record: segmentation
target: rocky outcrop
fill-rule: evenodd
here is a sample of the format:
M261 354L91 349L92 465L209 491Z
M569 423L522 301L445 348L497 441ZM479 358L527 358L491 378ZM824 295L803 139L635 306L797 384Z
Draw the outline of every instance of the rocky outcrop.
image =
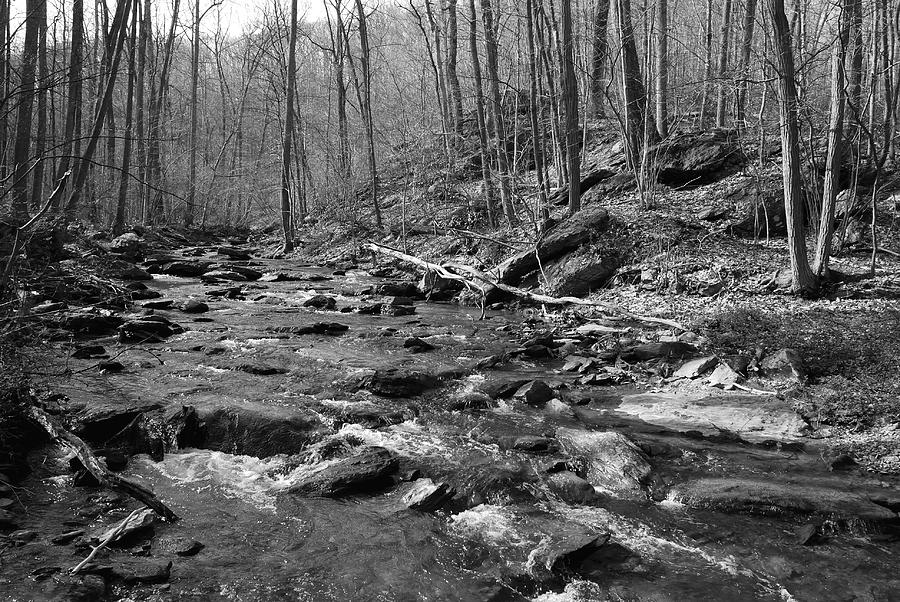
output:
M290 493L312 496L333 497L340 497L353 494L370 493L384 488L392 483L391 476L398 471L399 463L397 456L385 448L372 446L360 449L355 455L339 460L295 484L289 489Z
M657 179L659 183L676 188L690 188L714 183L738 172L746 163L747 159L737 142L736 133L728 130L713 130L711 131L686 133L674 136L649 149L649 155L656 158Z
M558 258L548 263L544 268L547 293L556 296L581 296L606 284L614 274L619 264L615 259L601 255L588 248L582 248L577 251Z
M151 343L160 342L171 336L185 332L182 327L161 316L152 315L143 317L124 323L118 330L120 343Z
M586 478L589 483L620 497L628 499L644 499L646 495L643 488L643 482L650 476L651 468L644 453L629 439L621 433L614 431L599 432L565 428L558 428L556 434L557 439L566 453L573 457L582 458L586 465Z

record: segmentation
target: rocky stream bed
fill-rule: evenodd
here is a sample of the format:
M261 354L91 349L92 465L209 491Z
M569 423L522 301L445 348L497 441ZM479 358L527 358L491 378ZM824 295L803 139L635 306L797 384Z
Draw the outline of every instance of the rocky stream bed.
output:
M131 287L140 300L124 312L44 306L47 323L60 335L43 349L35 380L56 393L41 400L49 413L70 417L73 428L112 468L149 487L182 518L169 524L146 512L77 576L68 572L90 552L90 544L140 506L135 501L97 487L52 445L30 452L30 476L0 490L0 597L12 600L561 600L900 600L900 495L897 478L873 475L825 454L822 442L809 438L806 424L779 397L716 389L695 376L717 369L714 361L699 361L681 332L656 332L654 342L609 354L602 341L639 329L637 325L609 320L578 326L533 312L487 311L425 300L412 283L378 277L378 270L321 268L284 260L251 259L231 247L223 257L212 247L183 250L143 266L156 274L151 281ZM687 378L666 380L652 388L629 382L628 366L663 356Z

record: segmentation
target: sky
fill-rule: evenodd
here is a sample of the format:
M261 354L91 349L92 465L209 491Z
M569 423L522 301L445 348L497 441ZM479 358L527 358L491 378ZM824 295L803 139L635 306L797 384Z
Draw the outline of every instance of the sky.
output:
M261 7L272 4L273 0L217 0L221 5L222 25L231 33L239 33L245 23L252 20L260 14ZM301 16L305 15L307 20L317 20L324 17L324 0L298 0L298 11ZM25 0L11 0L11 23L14 29L20 25L25 14ZM171 9L171 0L152 0L151 4L154 10L167 17ZM52 19L61 5L67 4L72 0L48 0L48 18ZM188 22L193 0L181 0L181 12L183 21ZM201 26L209 32L215 30L216 19L214 14L208 14ZM84 0L88 20L92 19L93 11L93 0ZM201 12L212 4L214 0L201 0ZM111 12L114 10L115 0L106 0ZM280 0L286 6L289 0Z

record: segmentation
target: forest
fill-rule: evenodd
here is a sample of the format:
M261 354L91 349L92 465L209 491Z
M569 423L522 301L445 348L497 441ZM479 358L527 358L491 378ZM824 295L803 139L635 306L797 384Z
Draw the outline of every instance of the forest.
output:
M780 600L893 600L900 589L900 125L900 3L884 0L163 0L0 0L0 598L15 600L514 600L557 601Z

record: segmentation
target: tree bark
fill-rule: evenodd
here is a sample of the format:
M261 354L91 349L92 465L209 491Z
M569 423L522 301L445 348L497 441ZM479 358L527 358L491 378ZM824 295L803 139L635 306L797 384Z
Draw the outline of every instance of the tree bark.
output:
M595 5L594 28L592 39L591 70L590 80L591 84L591 99L595 117L602 118L605 112L604 108L606 101L606 64L609 54L608 29L610 5L610 0L597 0Z
M446 70L449 88L454 126L457 136L463 136L463 116L461 88L458 76L458 31L457 0L447 0L447 51Z
M132 144L134 133L133 117L135 100L134 95L136 75L136 57L138 30L138 17L140 9L140 0L135 0L132 12L132 29L129 41L129 51L128 82L126 100L125 125L125 138L123 142L122 161L121 165L120 180L113 231L114 237L123 233L125 228L126 212L131 174L130 167Z
M538 81L540 77L537 64L534 27L535 17L534 0L526 0L526 27L529 68L529 109L530 125L532 132L532 153L538 185L541 216L546 221L549 217L549 209L548 205L549 189L545 171L543 150L544 144L544 130L540 123L540 117L538 95Z
M367 155L370 179L370 197L375 218L376 229L383 229L382 214L379 201L378 176L376 161L372 104L371 75L371 62L367 20L362 0L356 0L356 6L358 15L360 44L362 56L361 61L363 94L361 111L366 132Z
M662 139L668 136L668 15L668 5L667 0L657 0L656 14L657 18L657 26L655 31L656 43L655 61L656 65L656 93L655 100L657 132Z
M725 127L726 121L726 115L727 101L729 89L727 84L726 77L728 70L728 61L730 49L731 20L732 8L732 0L724 0L723 4L720 43L717 65L717 86L716 127L720 128Z
M510 226L519 223L513 206L509 170L509 161L506 144L506 136L499 85L498 44L495 28L495 17L492 6L491 0L482 0L482 14L485 31L485 40L487 55L487 63L490 92L494 138L492 142L497 159L500 184L500 194L505 216Z
M25 34L20 71L19 101L17 115L17 123L13 157L13 171L11 192L12 196L12 220L16 226L28 221L29 214L28 203L28 175L31 170L32 116L35 97L36 67L38 51L38 42L41 25L41 16L44 12L45 0L27 0L26 5Z
M640 172L642 143L645 127L645 120L651 117L646 114L646 93L641 73L634 36L634 28L632 23L630 0L615 0L617 22L621 47L621 67L622 95L625 106L624 114L626 147L626 157L630 169L636 174Z
M576 213L581 209L580 194L580 147L577 80L575 73L575 48L572 22L571 5L571 0L562 0L562 30L564 57L564 90L566 121L566 135L569 181L569 193L568 208L569 216Z
M44 203L44 154L47 142L48 124L48 97L50 86L47 56L47 13L46 0L40 3L40 24L38 46L38 76L36 89L37 99L37 128L35 138L34 156L36 160L33 172L33 184L31 200L31 206L34 211L39 211Z
M826 157L822 204L819 223L819 229L814 259L814 274L819 277L828 272L834 229L835 205L841 171L845 94L845 55L849 39L852 5L853 0L842 0L839 17L838 34L831 57L831 96L827 154Z
M473 72L475 95L475 106L479 140L479 148L484 191L484 199L489 227L496 227L496 214L493 183L490 164L491 160L489 149L489 139L488 126L485 111L485 100L483 90L483 82L477 42L477 16L475 0L469 0L469 24L470 28L469 39L470 52Z
M294 250L293 237L294 239L293 216L291 197L291 164L292 142L294 123L294 97L296 85L296 52L298 21L297 0L291 0L291 6L286 91L285 120L282 151L281 180L281 211L284 240L283 252L288 253Z
M756 15L756 8L757 0L746 0L743 24L743 33L741 50L740 65L738 70L739 76L736 109L736 117L739 127L745 127L748 82L750 75L750 63Z
M773 43L779 83L779 106L781 129L784 198L788 236L788 248L792 277L792 290L797 293L811 293L817 288L816 278L809 264L804 234L803 203L802 197L798 115L798 104L791 33L785 13L783 0L767 0L773 29Z
M191 110L189 188L184 215L184 224L187 228L193 225L197 190L197 156L199 109L199 75L200 41L200 23L201 19L200 6L200 0L195 0L194 6L191 63L191 93L190 104Z

